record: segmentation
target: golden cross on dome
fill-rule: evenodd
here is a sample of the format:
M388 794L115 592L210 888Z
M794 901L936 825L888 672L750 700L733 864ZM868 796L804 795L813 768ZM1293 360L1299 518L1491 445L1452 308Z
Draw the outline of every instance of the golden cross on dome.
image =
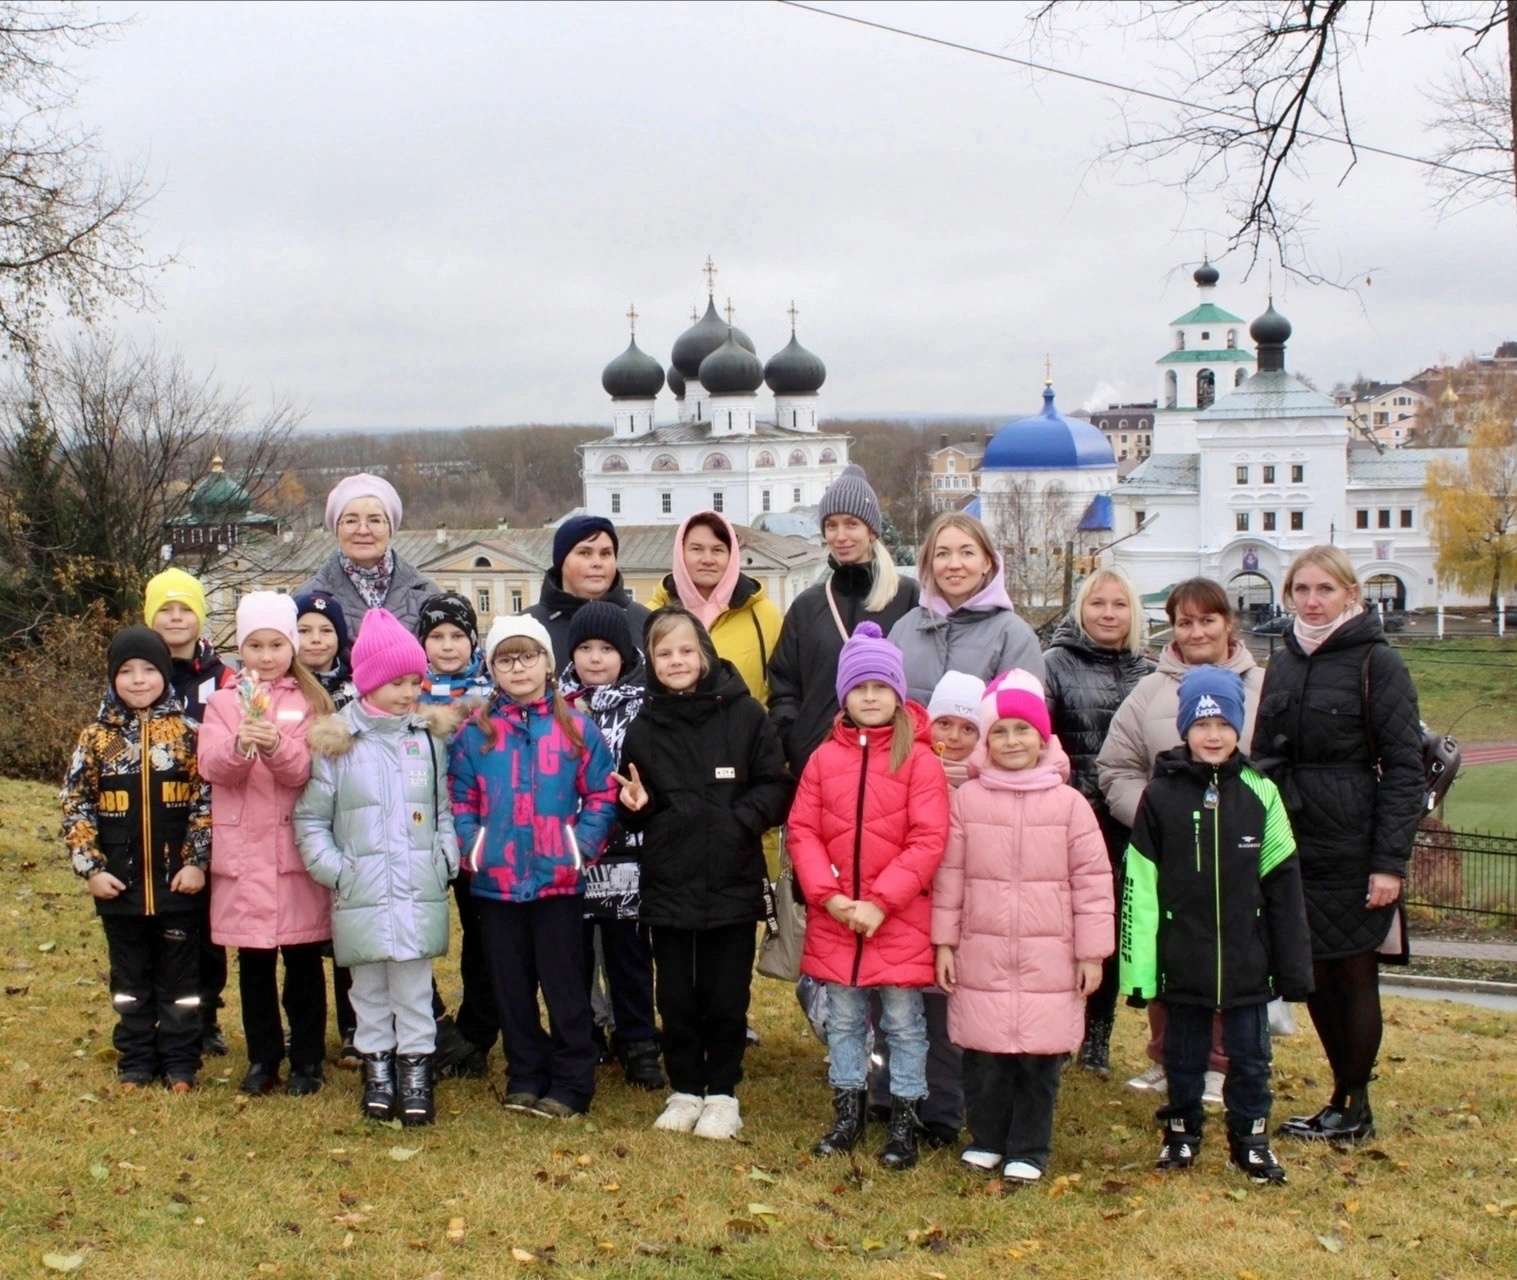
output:
M1051 371L1051 357L1047 352L1045 355L1045 386L1052 386Z
M732 302L729 295L724 311L725 310L728 326L732 325L734 310Z
M708 290L708 297L714 297L714 281L718 271L710 255L709 254L702 271L706 275Z
M698 321L699 317L697 308L693 304L690 316L691 323L694 323Z
M629 305L629 310L627 314L632 335L635 337L635 326L637 315L635 308L635 303Z
M792 335L794 337L798 313L792 298L788 312L791 321Z

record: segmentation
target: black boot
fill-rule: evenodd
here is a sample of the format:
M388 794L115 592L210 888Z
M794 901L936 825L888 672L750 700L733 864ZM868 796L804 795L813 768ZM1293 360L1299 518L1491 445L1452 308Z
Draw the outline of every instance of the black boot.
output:
M1202 1141L1202 1135L1199 1125L1192 1126L1184 1117L1172 1116L1165 1120L1163 1128L1164 1140L1154 1166L1161 1171L1170 1171L1190 1168L1195 1164Z
M893 1097L886 1144L879 1157L879 1164L884 1168L895 1171L904 1171L914 1166L918 1161L917 1140L918 1122L915 1101Z
M364 1090L361 1101L361 1111L367 1117L378 1120L394 1119L396 1100L395 1062L393 1053L385 1051L361 1055Z
M435 1117L431 1055L406 1055L396 1057L396 1071L399 1089L399 1118L406 1127L430 1125Z
M1281 1125L1277 1131L1278 1135L1306 1141L1325 1141L1348 1145L1357 1145L1375 1137L1375 1128L1366 1086L1355 1089L1338 1089L1329 1104L1311 1117L1292 1117Z
M1088 1018L1085 1036L1078 1055L1078 1066L1106 1081L1110 1075L1109 1049L1113 1026L1112 1019Z
M650 1091L662 1090L668 1085L659 1063L659 1043L655 1040L617 1042L617 1052L628 1084Z
M833 1106L834 1116L831 1128L811 1149L811 1155L823 1157L850 1152L863 1137L866 1123L867 1092L844 1089L833 1089Z
M1231 1162L1258 1184L1286 1184L1286 1174L1269 1145L1267 1116L1250 1121L1228 1115L1228 1137Z

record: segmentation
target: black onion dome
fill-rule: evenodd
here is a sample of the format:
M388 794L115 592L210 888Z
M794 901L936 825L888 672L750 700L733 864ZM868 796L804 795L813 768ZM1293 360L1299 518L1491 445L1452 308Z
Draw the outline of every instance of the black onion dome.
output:
M698 377L703 387L713 395L755 392L763 381L764 371L756 355L740 345L735 331L723 344L705 358L699 366Z
M719 315L712 299L708 299L708 307L704 316L682 334L675 342L671 355L672 363L685 379L696 377L704 359L726 342L730 334L737 345L752 353L756 350L752 340L739 329L733 328Z
M1293 331L1290 322L1282 315L1275 310L1271 299L1266 311L1252 322L1249 329L1250 335L1256 344L1262 346L1282 346L1289 340Z
M1199 286L1206 287L1215 286L1220 278L1220 273L1208 260L1204 260L1202 265L1193 273L1193 280Z
M686 391L685 379L678 369L672 363L666 371L667 384L677 399L684 399Z
M825 382L826 370L821 359L799 344L793 332L790 343L766 363L763 371L764 381L775 395L815 394Z
M625 351L605 366L602 375L602 385L607 394L616 399L654 399L664 384L664 372L658 361L640 349L633 338Z

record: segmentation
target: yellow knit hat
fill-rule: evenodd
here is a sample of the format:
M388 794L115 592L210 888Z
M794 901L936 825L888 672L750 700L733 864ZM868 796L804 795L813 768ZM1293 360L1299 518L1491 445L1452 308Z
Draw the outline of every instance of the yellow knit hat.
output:
M196 578L183 570L171 567L161 572L148 581L145 590L144 617L147 624L151 626L159 611L166 605L172 602L184 604L194 612L203 629L207 619L207 606L203 588Z

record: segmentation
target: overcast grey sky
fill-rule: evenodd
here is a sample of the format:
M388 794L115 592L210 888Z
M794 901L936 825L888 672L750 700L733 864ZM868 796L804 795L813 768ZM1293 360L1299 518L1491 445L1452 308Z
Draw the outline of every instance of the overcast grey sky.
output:
M143 162L162 189L151 207L150 243L183 259L164 279L159 312L126 322L257 399L277 389L308 405L313 427L610 420L599 370L626 345L628 303L637 303L639 344L663 360L705 293L700 267L709 252L720 269L716 290L766 358L788 340L787 305L795 299L801 340L828 363L823 412L917 411L1024 414L1037 408L1046 351L1064 407L1151 396L1168 320L1194 305L1190 269L1229 230L1221 202L1094 163L1121 125L1118 95L769 3L674 5L233 5L148 3L104 11L137 15L118 41L80 56L80 108L114 158ZM1486 207L1439 223L1420 169L1368 156L1339 190L1340 155L1313 160L1317 260L1330 270L1374 279L1358 296L1275 279L1276 302L1296 326L1288 362L1325 386L1356 371L1391 378L1516 337L1517 230L1511 207ZM1124 83L1158 86L1164 51L1082 17L1082 39L1031 49L1023 4L859 4L832 7L967 44L1041 57ZM1400 38L1387 20L1358 77L1357 120L1363 140L1423 152L1429 108L1413 89L1442 66L1440 46L1425 37ZM1249 320L1265 306L1264 272L1244 283L1242 257L1223 259L1217 301Z

